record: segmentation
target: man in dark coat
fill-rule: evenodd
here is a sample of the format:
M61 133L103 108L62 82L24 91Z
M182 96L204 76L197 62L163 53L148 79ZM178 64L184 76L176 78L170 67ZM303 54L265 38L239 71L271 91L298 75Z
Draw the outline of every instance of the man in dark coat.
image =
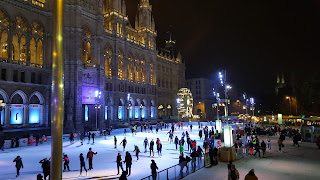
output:
M43 170L44 178L44 180L46 180L46 178L48 175L50 180L50 161L46 158L42 160L38 163L40 163L43 165L41 165Z
M121 153L118 153L117 159L116 160L118 173L117 176L119 173L119 166L121 169L123 173L123 169L122 162L123 162L122 158Z
M126 164L126 171L128 174L129 177L131 173L132 158L131 154L127 151L126 154L124 163Z
M21 168L25 168L23 167L22 158L19 156L18 156L12 161L16 163L15 168L16 166L17 172L16 178L17 177L21 174L19 174Z

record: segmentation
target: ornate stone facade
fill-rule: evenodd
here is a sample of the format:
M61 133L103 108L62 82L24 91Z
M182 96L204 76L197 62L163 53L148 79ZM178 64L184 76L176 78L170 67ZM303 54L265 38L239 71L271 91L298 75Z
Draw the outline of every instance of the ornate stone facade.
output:
M157 55L155 22L152 13L152 7L148 0L141 0L139 5L134 28L130 25L126 12L126 6L124 0L65 0L64 21L64 65L65 71L64 78L65 82L64 97L65 110L64 125L66 131L78 131L86 128L91 129L100 128L119 123L137 120L146 120L157 119L157 88L156 84L158 75L157 66L158 61L162 63L170 63L184 67L181 62L170 62L172 58ZM52 8L52 0L2 0L0 4L0 66L1 70L0 79L0 97L7 105L3 113L3 126L9 128L16 126L49 126L50 119L52 48L52 33L53 29ZM13 125L11 103L23 104L23 121ZM39 105L40 111L37 116L41 120L30 123L32 118L29 111L30 105ZM174 89L179 80L173 80Z

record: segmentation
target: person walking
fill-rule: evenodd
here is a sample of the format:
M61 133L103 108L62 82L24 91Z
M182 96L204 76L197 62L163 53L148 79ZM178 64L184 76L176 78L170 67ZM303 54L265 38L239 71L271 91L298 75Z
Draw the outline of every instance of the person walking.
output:
M296 133L293 137L293 146L297 145L299 148L298 137Z
M44 176L44 180L46 180L47 176L48 178L48 175L50 180L50 161L46 158L42 159L39 163L43 165L41 165L42 167Z
M263 153L263 157L265 157L266 147L266 142L265 144L264 140L262 140L261 145L261 149Z
M161 158L162 154L162 144L159 140L159 143L157 145L158 156L160 156Z
M279 148L278 152L282 152L282 150L281 150L283 146L283 143L281 138L279 138L277 143Z
M198 163L200 164L203 152L203 151L199 145L197 150L198 156Z
M149 145L147 137L146 137L144 141L145 152L144 153L148 152L147 151L147 146Z
M119 175L119 167L120 167L123 173L122 160L123 162L122 158L121 153L118 153L116 161L117 163L117 169L118 171L117 175Z
M257 142L255 147L255 151L254 156L254 158L257 153L259 154L259 157L261 157L260 154L260 147L259 142Z
M132 157L130 153L127 151L126 154L124 163L126 164L126 171L128 175L129 177L131 173L132 160Z
M153 154L152 156L154 156L154 144L153 138L150 142L149 151L150 149L150 158L151 156L151 151Z
M243 180L258 180L258 179L254 172L254 169L251 169L245 177L245 179Z
M63 163L64 161L64 170L62 171L66 171L66 170L70 171L69 166L69 161L70 161L67 155L68 154L64 154Z
M83 175L82 174L82 169L83 167L86 172L86 177L87 175L87 170L85 166L85 161L82 153L81 152L79 157L80 159L80 175L79 176Z
M92 170L93 168L92 164L93 158L93 156L97 154L97 152L93 152L91 147L90 149L89 147L89 150L87 154L87 159L89 159L89 169L87 170Z
M137 161L139 160L139 155L140 151L138 146L136 145L133 146L135 147L133 152L135 152L136 153Z
M158 169L157 165L154 160L151 160L151 165L150 165L152 177L153 180L156 180L157 178L157 169Z
M115 148L114 146L115 150L117 147L117 139L115 135L114 137L114 144Z
M253 155L253 146L254 146L252 142L250 141L248 141L249 147L250 155Z
M23 165L22 158L19 156L18 156L12 161L16 163L15 165L17 174L16 173L16 177L20 176L20 169L25 167Z
M120 142L120 146L122 143L123 147L123 151L125 151L125 149L127 142L126 137L124 137L124 139Z
M268 136L266 139L267 145L269 150L270 148L271 150L271 141L269 135Z
M236 170L235 165L232 164L230 169L228 171L228 180L239 180L239 173L237 169Z
M192 158L192 167L194 172L195 172L196 166L196 158L199 157L199 156L195 149L193 149L193 151L190 155Z

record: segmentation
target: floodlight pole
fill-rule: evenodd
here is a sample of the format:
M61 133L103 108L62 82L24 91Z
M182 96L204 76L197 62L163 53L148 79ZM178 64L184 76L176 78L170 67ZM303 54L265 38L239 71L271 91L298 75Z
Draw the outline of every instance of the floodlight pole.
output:
M63 51L64 53L63 44L63 35L64 27L63 22L64 0L55 0L53 8L53 21L54 25L53 36L52 73L52 90L51 111L52 115L51 132L51 167L50 172L52 180L62 180L62 151L63 129L64 103L63 98L63 94L64 84L63 80L64 70Z

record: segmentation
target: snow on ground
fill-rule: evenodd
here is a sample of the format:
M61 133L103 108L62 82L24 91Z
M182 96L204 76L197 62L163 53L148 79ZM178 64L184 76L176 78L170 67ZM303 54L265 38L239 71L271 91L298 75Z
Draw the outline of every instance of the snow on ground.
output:
M68 155L70 162L70 172L63 172L63 179L97 179L101 178L106 179L120 177L117 174L116 157L118 152L121 152L124 161L125 155L125 151L123 151L122 145L119 145L124 137L123 130L119 129L105 140L104 137L96 137L95 144L90 143L86 140L83 145L76 141L72 145L68 140L64 140L63 147L63 152ZM132 171L128 179L140 179L150 175L151 173L150 167L151 159L155 159L160 171L174 165L178 164L179 158L179 147L177 151L174 144L170 144L167 133L169 129L160 131L156 134L154 130L153 133L145 132L141 133L139 127L137 134L133 136L132 135L128 127L126 137L128 143L127 144L126 151L130 152L133 158ZM24 169L21 169L18 179L31 180L36 179L36 175L42 173L41 164L38 162L45 157L49 158L51 154L51 142L37 146L22 147L11 149L7 149L3 152L0 152L0 180L15 179L16 172L15 165L12 161L16 156L21 155L24 166ZM99 153L93 157L93 170L88 171L88 176L85 176L85 172L82 173L83 177L78 177L80 168L79 155L81 152L85 156L91 146L92 150ZM156 142L159 137L163 145L162 153L162 157L158 156L155 144L154 148L155 152L155 157L149 157L149 152L144 153L144 147L143 142L146 136L149 141L152 139ZM195 122L192 133L186 126L182 129L177 129L174 133L174 137L177 136L180 140L182 132L188 130L191 138L196 140L198 145L202 146L203 141L199 140L197 123ZM138 162L135 156L134 149L134 145L138 145L141 151ZM116 135L118 142L118 146L116 150L114 147L113 135ZM86 161L86 168L88 168L88 161ZM188 151L184 153L188 156ZM185 144L185 150L188 148ZM125 168L125 164L123 164L123 168Z

